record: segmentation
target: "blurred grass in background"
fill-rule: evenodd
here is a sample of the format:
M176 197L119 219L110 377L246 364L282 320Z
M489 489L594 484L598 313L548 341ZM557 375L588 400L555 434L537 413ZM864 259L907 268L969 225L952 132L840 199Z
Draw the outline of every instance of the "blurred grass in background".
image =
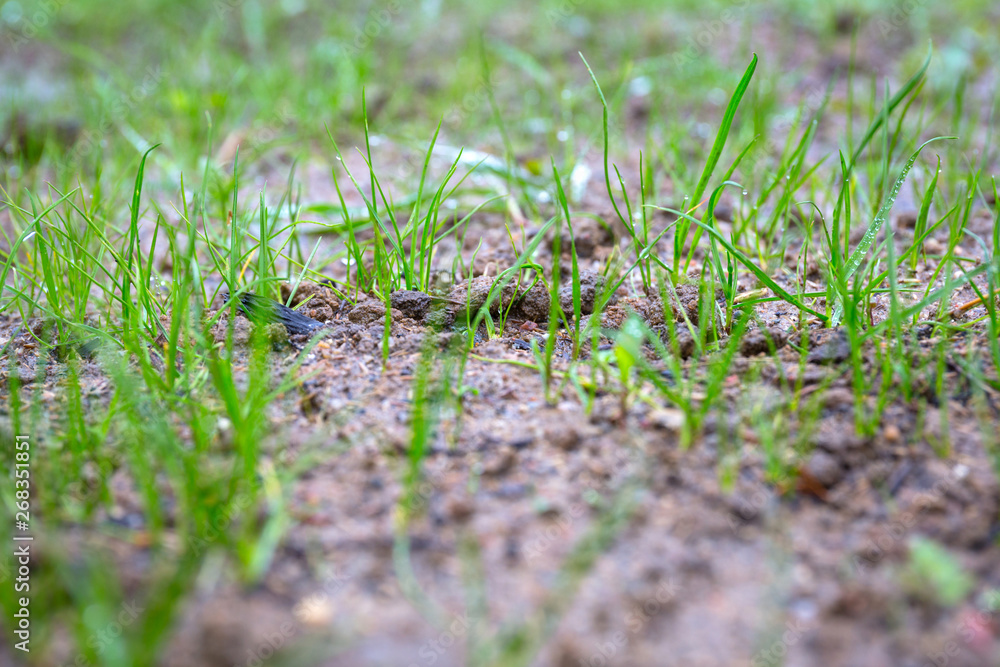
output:
M21 118L35 135L74 132L88 144L78 145L62 179L92 178L100 162L102 174L113 175L120 160L136 163L142 141L164 144L161 154L185 171L196 169L207 150L211 121L216 145L235 129L247 133L242 148L247 159L280 145L295 155L322 150L326 125L338 136L357 138L361 132L361 91L366 90L371 128L381 134L422 144L442 117L447 142L503 152L502 137L493 120L484 85L484 58L507 134L520 157L562 156L597 128L594 104L578 52L583 52L615 104L640 98L641 128L672 135L671 127L685 128L699 145L710 130L698 120L701 109L715 116L724 104L732 71L741 69L755 50L763 54L751 114L740 115L758 131L800 93L827 83L809 78L818 72L848 69L851 32L856 24L859 79L877 81L916 69L933 37L937 53L928 76L932 93L951 97L961 79L981 94L999 55L996 6L988 2L856 2L852 3L746 2L552 2L402 3L394 0L345 6L299 0L272 2L225 0L204 3L140 2L112 9L96 1L32 3L9 0L0 7L3 59L0 75L4 116ZM47 142L47 158L60 165L67 143ZM27 150L30 161L39 157L37 135Z

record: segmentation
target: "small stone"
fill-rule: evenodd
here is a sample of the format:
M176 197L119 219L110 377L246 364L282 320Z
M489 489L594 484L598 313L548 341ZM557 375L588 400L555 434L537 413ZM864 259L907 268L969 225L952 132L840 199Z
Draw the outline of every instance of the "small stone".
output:
M621 329L630 314L635 311L625 305L617 304L615 305L609 305L601 314L601 325L606 328L616 330Z
M565 451L571 451L576 449L580 443L580 434L577 429L569 425L561 425L557 427L550 427L545 430L545 439L551 444Z
M719 203L714 210L714 216L716 220L727 222L732 222L733 218L733 210L732 206L726 203Z
M637 312L641 315L648 325L653 326L663 325L666 320L662 300L656 296L656 298L646 299L637 304Z
M678 322L683 321L685 314L692 323L697 324L699 317L699 311L700 295L698 286L690 283L675 285L675 290L678 302L673 301L672 295L670 295L671 307L674 313L675 318Z
M842 459L846 457L849 452L862 448L866 441L857 436L853 428L847 429L840 428L830 423L821 426L813 436L813 442L815 447L830 453Z
M883 431L883 436L887 442L894 444L900 442L901 438L901 434L899 428L894 424L888 424Z
M575 243L576 255L581 258L591 258L598 247L614 244L614 237L607 227L601 222L590 218L579 218L572 221L572 228L573 236L571 237L568 231L564 231L561 237L562 252L568 255L572 243Z
M508 472L513 466L516 460L513 450L507 447L504 447L487 457L483 464L483 474L489 476L499 476Z
M502 482L495 493L496 497L507 499L509 500L522 498L528 493L529 488L526 484L515 482Z
M680 409L666 408L653 410L648 417L648 421L650 425L663 430L677 433L683 428L685 420L684 414Z
M940 255L944 252L944 247L941 242L936 239L932 238L924 242L924 251L929 254L934 255Z
M24 386L32 384L37 380L36 375L27 368L19 368L16 374L17 382L20 386Z
M805 467L809 474L826 487L831 487L841 480L844 475L843 469L839 462L831 455L822 451L818 451L813 453Z
M474 504L467 496L451 496L446 500L445 509L447 516L453 521L460 523L466 522L474 513Z
M252 325L245 317L238 317L234 320L233 329L233 343L234 347L245 347L249 342L251 337ZM228 336L228 313L222 315L213 327L211 331L215 343L225 343Z
M610 472L607 465L602 461L598 459L592 459L587 462L587 470L593 475L601 479L606 479L610 477Z
M897 229L914 229L918 218L918 214L916 210L910 210L904 211L899 214L896 219L896 225Z
M327 594L317 593L301 600L295 607L294 612L297 619L305 625L314 628L320 628L327 627L333 621L335 614L335 607Z

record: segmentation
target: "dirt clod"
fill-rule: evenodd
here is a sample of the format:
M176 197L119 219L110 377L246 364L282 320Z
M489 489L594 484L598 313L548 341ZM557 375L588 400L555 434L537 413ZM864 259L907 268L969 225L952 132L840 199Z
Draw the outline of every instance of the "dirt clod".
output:
M365 325L374 323L385 317L386 309L383 303L375 299L370 299L361 302L350 311L347 316L350 321L357 324Z
M827 488L831 487L840 481L844 475L843 469L839 462L832 456L828 453L821 451L817 451L812 454L805 467L810 475Z
M233 344L237 347L245 347L249 343L252 332L252 326L250 322L242 317L237 317L234 322L233 329ZM228 313L224 313L212 328L211 332L215 343L225 343L228 333Z
M918 214L916 210L907 210L907 211L900 212L896 218L896 229L913 229L915 226L918 218Z
M787 335L784 331L773 327L766 330L756 330L746 333L740 343L740 352L745 356L751 356L763 353L769 353L772 349L776 350L782 348L787 341Z
M490 453L484 458L482 470L484 475L491 476L500 476L509 472L516 462L516 455L513 449L508 446L502 446L499 450Z
M516 302L512 312L513 316L538 323L547 321L549 316L551 297L544 283L540 281L522 293Z
M266 325L265 330L265 335L271 343L274 349L279 350L283 348L289 344L289 335L285 326L279 323Z
M846 333L842 330L836 330L832 335L809 352L807 359L810 363L820 364L822 365L840 363L847 360L850 356L851 352L851 347Z
M569 424L558 427L551 427L545 430L545 440L554 446L565 451L571 451L576 449L579 445L581 441L580 430Z
M400 290L392 293L390 301L392 308L397 309L405 316L418 321L423 320L430 311L432 307L433 301L432 297L422 292L414 290Z
M676 300L668 293L671 298L671 307L674 313L675 319L682 320L684 314L693 323L698 321L699 303L699 291L696 285L686 284L675 285Z
M322 284L304 282L298 285L290 305L297 308L302 314L322 322L327 322L333 319L336 313L340 311L341 303L330 286ZM287 284L281 284L281 298L283 303L287 303L291 290L291 286Z
M696 343L694 338L687 328L683 326L677 326L672 337L667 325L663 324L652 327L653 332L657 334L668 351L677 354L683 359L690 358L696 352Z
M487 301L497 279L491 276L480 276L458 284L450 291L449 300L453 305L452 310L456 316L463 314L467 311L471 314L475 314ZM489 312L493 315L499 314L502 308L508 307L515 293L515 286L513 281L508 281L502 287L495 290L493 299L489 307Z
M473 500L465 495L450 495L446 501L445 506L445 511L448 517L453 521L458 523L462 523L468 520L475 512L475 506Z
M592 314L597 300L605 288L606 280L605 276L595 271L584 270L580 272L580 283L581 313L585 315ZM560 305L565 313L573 313L573 287L572 282L568 282L560 288L559 295ZM617 301L617 295L612 295L607 304L612 305Z
M604 224L591 218L578 218L573 221L573 240L567 231L563 233L561 240L561 247L566 254L571 247L571 241L575 240L575 246L578 257L586 259L593 256L598 247L610 245L613 241L613 235Z

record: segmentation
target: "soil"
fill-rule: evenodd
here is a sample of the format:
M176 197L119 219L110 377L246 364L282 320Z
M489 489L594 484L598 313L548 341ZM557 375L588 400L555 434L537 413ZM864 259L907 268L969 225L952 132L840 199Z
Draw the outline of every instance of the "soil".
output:
M950 665L982 665L999 655L998 618L980 618L973 600L945 609L927 600L904 576L910 538L925 535L946 545L983 590L999 586L1000 488L971 407L960 398L941 398L952 443L946 456L933 450L927 431L940 427L938 414L918 414L912 404L892 404L874 437L855 436L852 378L843 362L850 353L843 332L807 327L808 361L800 371L797 352L785 343L802 339L793 312L772 302L755 306L761 325L745 335L734 370L760 369L750 389L734 376L726 385L723 409L710 414L703 437L687 450L680 448L681 412L674 407L636 402L623 418L617 394L599 394L589 416L571 389L547 405L538 372L496 360L534 361L524 343L544 335L545 327L527 327L524 315L548 316L548 297L532 301L534 289L502 289L502 303L518 310L501 337L476 344L461 382L468 387L460 420L447 413L425 462L409 532L413 572L422 592L443 608L444 625L432 626L403 589L393 558L414 375L437 303L454 317L460 292L481 306L495 278L483 277L455 286L447 300L412 291L393 294L388 361L381 369L385 306L372 296L352 306L324 285L301 284L293 301L329 331L302 364L310 379L278 402L278 427L264 449L286 465L306 457L316 462L289 488L293 524L263 582L247 590L225 576L190 596L163 665L244 664L269 643L280 642L293 657L325 665L464 665L471 624L461 572L471 564L465 545L476 544L489 628L538 623L568 556L620 503L629 507L621 528L581 582L533 665L724 665L728 664L849 665L917 665L955 645ZM730 410L775 400L776 363L823 399L797 489L779 488L765 480L766 459L753 432L726 424ZM7 318L2 326L7 372L34 383L39 351L19 323ZM662 328L664 308L658 299L635 294L620 296L603 314L605 326L618 326L629 311ZM123 478L105 522L131 516L142 529L140 498ZM84 360L84 380L96 400L107 400L107 381L95 360ZM674 318L697 317L698 290L679 284ZM58 366L50 365L43 378L46 413L57 415ZM110 552L124 572L132 571L144 548L119 542ZM299 354L278 340L274 361L277 375ZM556 367L564 367L571 345L560 332ZM237 345L249 342L252 325L238 317ZM587 272L584 293L592 294L602 279ZM733 466L731 488L721 480L725 465ZM216 330L224 336L226 314Z
M858 666L942 664L970 666L1000 663L1000 614L982 614L975 595L951 607L936 604L905 575L912 540L922 535L942 543L975 580L977 593L1000 587L1000 489L994 460L956 366L949 374L948 391L923 413L913 403L893 402L872 437L856 436L850 350L843 330L823 330L780 302L755 305L757 320L742 342L719 409L709 414L702 436L688 449L681 448L682 413L674 406L636 401L623 416L618 394L600 392L589 415L571 387L547 404L539 372L499 361L534 362L529 342L544 340L550 295L538 286L507 284L491 312L512 306L507 328L492 340L482 335L466 365L461 416L446 411L424 463L408 533L416 595L394 561L415 377L426 334L448 345L450 326L484 303L497 274L513 262L502 224L485 214L476 219L483 242L471 280L431 294L402 290L391 295L389 357L381 359L387 305L371 294L350 303L320 283L299 285L293 302L301 314L323 323L327 334L305 356L306 382L278 400L271 415L276 429L261 447L280 466L313 462L288 488L292 524L262 582L246 588L227 572L205 578L189 596L163 654L164 667L246 665L279 649L291 665L466 665L474 638L475 596L468 591L469 569L480 575L487 636L520 628L551 631L533 665L723 665ZM759 434L730 420L749 406L775 405L781 380L800 381L819 404L815 429L801 437L805 450L799 478L790 489L770 482ZM38 386L43 415L58 416L60 365L38 366L47 357L15 316L0 315L3 377ZM700 296L690 284L677 284L677 303L665 304L625 283L603 312L602 325L616 329L633 312L662 334L668 317L697 320ZM67 531L64 543L38 549L101 550L117 564L127 594L142 595L148 546L100 532ZM577 242L584 265L583 313L588 315L605 284L601 270L617 239L581 219ZM546 616L574 549L609 525L609 517L621 516L589 571L561 598L561 615ZM142 502L126 476L116 476L112 505L95 524L143 531ZM83 358L81 381L89 401L109 401L112 386L96 359ZM235 370L244 371L252 324L237 318ZM295 362L300 352L275 334L275 376ZM72 657L68 643L57 639L44 663L61 664ZM691 367L703 362L681 326L680 352ZM955 357L984 342L975 334L949 342ZM565 368L571 346L563 331L556 344L556 369ZM583 204L607 208L604 192L592 182ZM892 222L905 235L913 212L903 209ZM440 610L436 624L422 608L424 595ZM951 440L947 453L934 450L944 427ZM968 288L955 292L952 307L975 297ZM884 298L870 313L875 320L888 316ZM794 346L803 341L810 347L803 367ZM559 301L569 311L573 293L563 287ZM964 321L984 314L980 306L959 314ZM215 332L221 337L228 322L224 314ZM865 373L878 372L867 353ZM744 277L741 291L756 287Z

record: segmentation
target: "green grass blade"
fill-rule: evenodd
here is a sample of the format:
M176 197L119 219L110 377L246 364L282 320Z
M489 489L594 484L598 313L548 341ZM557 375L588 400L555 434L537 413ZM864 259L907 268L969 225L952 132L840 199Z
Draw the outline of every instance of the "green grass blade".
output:
M954 137L935 137L921 144L908 160L901 171L893 186L863 237L844 265L841 279L846 281L854 274L871 248L884 224L906 177L924 147L935 141L956 138ZM843 301L839 299L831 321L834 326L838 323L843 315Z
M735 115L742 99L751 81L757 65L758 58L755 53L730 99L724 114L723 119L710 152L709 156L692 196L691 202L692 208L697 207L708 186L709 181L720 158L728 138ZM746 153L747 147L742 153Z
M721 234L714 228L679 210L663 207L653 207L669 212L698 226L706 232L729 252L738 261L746 267L766 286L785 301L825 322L828 318L823 314L811 309L794 296L785 290L779 285L765 272L734 246Z
M878 113L852 155L849 167L852 170L861 154L878 131L884 121L920 83L929 66L933 49L930 45L922 66L887 103L884 113Z
M958 137L946 136L948 137L935 137L925 142L913 153L904 166L887 196L859 244L851 254L844 268L846 277L850 277L857 270L863 258L871 247L884 224L906 177L923 148L935 141L946 139L954 139Z

